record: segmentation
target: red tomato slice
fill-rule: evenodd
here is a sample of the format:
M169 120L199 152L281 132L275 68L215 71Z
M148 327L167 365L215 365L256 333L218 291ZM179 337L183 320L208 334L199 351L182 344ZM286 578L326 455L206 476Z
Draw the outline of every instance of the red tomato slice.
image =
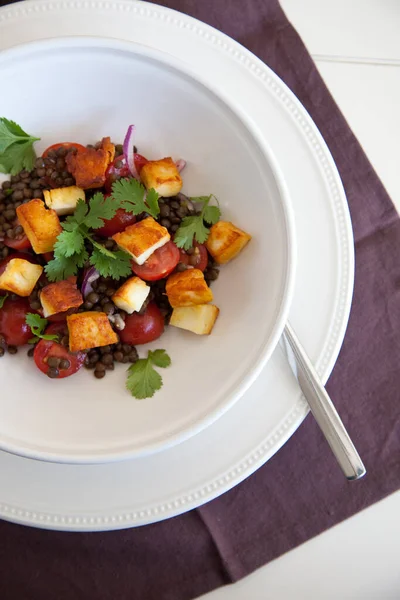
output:
M63 147L67 149L68 150L75 147L78 152L81 152L86 150L85 146L82 145L78 143L70 142L63 142L61 143L57 143L50 146L43 152L42 156L45 158L47 157L50 151L56 151L60 148Z
M176 245L171 240L163 246L155 251L143 265L138 265L132 261L132 270L137 276L147 281L153 281L161 279L168 276L176 267L180 259L180 252Z
M26 250L32 248L31 244L29 240L25 234L22 234L20 237L16 238L10 238L6 236L4 240L4 244L7 246L16 250Z
M36 346L34 352L34 357L35 363L39 370L46 374L49 369L47 362L50 357L54 357L62 360L64 359L69 361L70 365L67 369L59 369L58 379L64 378L74 374L81 368L84 363L87 354L84 352L71 353L66 347L55 341L45 340L41 340ZM60 337L68 332L66 323L52 323L45 331L46 334L60 334Z
M129 168L126 163L124 156L120 155L121 156L116 157L112 163L108 167L105 174L106 179L105 184L105 188L107 192L111 192L112 187L113 183L119 179L123 178L127 178L131 177L131 174Z
M179 262L192 267L200 270L204 272L208 264L208 253L206 248L204 244L198 244L196 241L194 244L194 251L192 254L188 254L184 249L180 249L180 258Z
M136 313L127 316L125 320L125 328L119 333L121 342L126 344L137 345L148 343L155 340L161 336L164 330L164 319L158 307L155 302L150 302L146 310L143 315Z
M42 254L43 257L46 262L50 262L54 257L54 253L52 252L47 252Z
M106 178L105 187L106 191L110 192L112 188L113 183L117 180L123 178L131 178L132 175L128 166L126 163L124 155L119 155L121 156L116 157L112 163L108 167L106 171ZM143 166L148 162L149 162L146 158L139 154L135 153L134 156L134 160L136 168L139 174Z
M8 345L20 346L28 343L28 342L33 336L30 327L25 323L26 314L30 312L37 312L30 308L29 301L25 298L19 298L13 299L7 298L0 310L0 332L4 337Z
M46 317L48 321L54 324L57 323L62 323L66 321L66 317L71 314L73 314L77 312L78 308L71 308L66 311L54 314L47 317Z
M16 250L26 250L32 248L31 244L24 231L18 237L14 238L5 237L4 242L5 245ZM17 218L14 222L14 227L19 226L19 222Z
M137 153L135 153L134 156L134 160L135 166L140 176L140 172L143 166L149 162L145 157Z
M136 221L136 217L132 214L127 212L123 209L118 209L114 217L108 220L104 220L104 226L96 230L96 234L107 238L112 236L117 233L124 231L128 226L134 224Z

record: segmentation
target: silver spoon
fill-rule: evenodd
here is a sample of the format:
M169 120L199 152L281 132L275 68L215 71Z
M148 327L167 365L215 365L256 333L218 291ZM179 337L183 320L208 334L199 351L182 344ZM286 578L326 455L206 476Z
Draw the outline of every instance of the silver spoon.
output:
M365 475L366 469L329 396L321 382L311 362L289 323L287 322L282 337L283 346L290 366L296 378L314 417L326 439L334 455L344 474L348 480L356 480Z

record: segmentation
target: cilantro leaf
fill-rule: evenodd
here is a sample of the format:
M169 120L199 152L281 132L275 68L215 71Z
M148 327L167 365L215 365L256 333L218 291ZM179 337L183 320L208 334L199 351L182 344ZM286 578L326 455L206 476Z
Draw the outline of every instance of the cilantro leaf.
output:
M135 179L120 179L113 184L112 189L112 196L115 200L119 201L122 208L126 211L136 215L145 212L152 216L153 218L157 218L159 211L158 199L159 197L158 193L153 189L149 190L146 195L146 189L140 182Z
M115 259L115 253L109 250L103 245L90 238L92 237L89 237L90 240L95 248L102 254L109 257L110 258Z
M3 307L4 303L8 296L8 294L4 295L6 296L0 296L0 310Z
M28 134L17 124L13 121L7 119L3 117L4 118L0 118L0 153L4 153L6 149L15 143L20 142L28 142L32 144L35 141L39 140L40 138L33 137Z
M6 173L16 174L23 169L32 170L36 156L33 147L33 143L40 139L29 135L16 123L3 117L0 120L0 171Z
M36 157L32 144L32 142L20 142L10 145L4 153L0 154L0 163L2 172L12 174L10 175L15 175L24 169L30 172L33 168Z
M44 334L45 329L48 323L47 319L40 317L40 315L32 313L27 313L25 320L26 324L31 328L32 334L35 336L29 340L29 343L36 343L39 339L50 340L58 340L58 335L52 334Z
M132 273L131 263L131 259L128 254L122 251L118 251L111 253L112 257L105 254L96 247L95 246L90 258L90 264L94 266L103 277L111 277L117 280L122 277L126 277Z
M140 182L135 179L121 179L112 184L112 197L116 200L120 202L122 207L128 212L130 212L136 215L147 210L144 200L145 192L145 188Z
M171 360L169 356L164 349L158 349L154 351L149 351L149 357L154 365L163 368L170 366L171 362Z
M203 243L207 240L209 233L209 229L204 224L203 218L200 214L199 216L192 216L183 218L181 224L174 237L174 243L180 248L187 250L189 250L193 245L194 238L199 243Z
M219 221L219 220L221 216L221 212L218 206L213 206L207 205L204 210L203 218L205 222L211 225L212 225Z
M58 235L57 240L54 246L55 257L59 257L62 256L66 258L71 257L72 255L81 253L84 248L84 238L81 232L78 230L70 232L65 230Z
M104 225L104 220L108 220L113 218L120 207L120 202L112 197L105 198L103 194L98 191L91 199L89 203L89 211L83 222L88 228L97 229Z
M66 230L65 223L67 223L74 226L74 228L83 223L88 212L88 206L83 199L79 199L76 206L74 213L71 215L67 216L63 226ZM67 230L72 230L71 228Z
M204 204L200 214L184 218L174 237L174 241L177 246L186 250L190 249L195 241L201 244L207 240L210 232L209 228L205 226L204 221L209 225L215 224L219 219L221 215L221 212L218 206L210 206L209 203L213 197L216 199L212 194L208 196L191 197L191 201L195 203L200 202Z
M158 202L159 194L153 189L155 188L151 188L147 193L146 198L146 203L148 207L147 211L152 217L156 218L160 212L159 204Z
M135 398L142 399L152 397L157 390L161 389L162 385L162 379L159 373L154 369L153 364L160 367L166 367L170 365L171 361L165 350L158 350L154 351L149 351L147 359L140 359L129 367L126 385L127 388Z
M87 261L89 256L87 251L84 247L83 251L68 258L57 254L54 259L48 262L44 269L49 280L53 282L61 281L78 273L79 268L83 267L84 263Z

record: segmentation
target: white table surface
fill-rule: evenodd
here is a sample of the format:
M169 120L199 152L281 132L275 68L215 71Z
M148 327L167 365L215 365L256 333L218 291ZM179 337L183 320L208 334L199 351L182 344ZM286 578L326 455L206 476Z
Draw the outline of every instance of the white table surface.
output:
M400 0L280 0L285 12L302 37L328 86L399 210L400 206L400 154L399 147L400 123ZM400 491L270 563L238 583L202 596L203 600L400 600Z

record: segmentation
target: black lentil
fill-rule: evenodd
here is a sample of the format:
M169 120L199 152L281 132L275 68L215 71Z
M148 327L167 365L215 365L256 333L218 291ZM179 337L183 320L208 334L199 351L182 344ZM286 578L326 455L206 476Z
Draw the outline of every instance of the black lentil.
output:
M59 366L61 361L60 358L52 356L50 356L47 361L47 363L50 368L55 368L56 370Z
M47 376L50 378L58 378L59 374L59 370L56 368L49 368L47 372Z
M61 370L66 370L70 368L71 364L69 360L67 359L63 359L60 361L59 368Z

